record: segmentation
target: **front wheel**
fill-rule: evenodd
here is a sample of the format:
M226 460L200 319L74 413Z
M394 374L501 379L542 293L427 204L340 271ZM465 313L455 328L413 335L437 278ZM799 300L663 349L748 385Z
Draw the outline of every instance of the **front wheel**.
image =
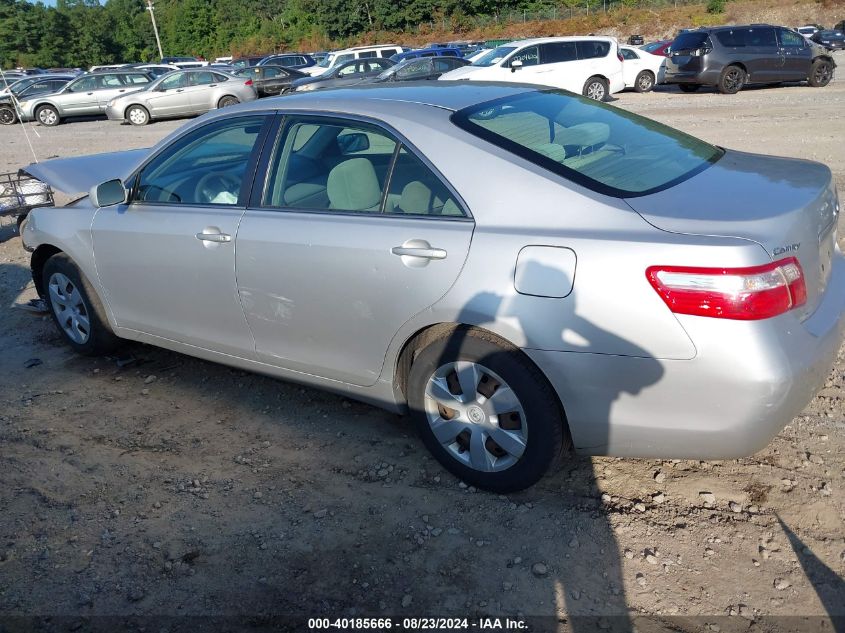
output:
M423 441L438 461L448 470L468 484L500 493L512 492L529 487L543 477L564 450L566 433L564 419L551 385L531 361L519 350L499 341L488 333L470 328L457 330L426 345L413 359L407 384L407 395L412 417Z
M0 108L0 124L5 125L11 125L17 122L17 115L12 107L5 106Z
M115 349L119 345L119 340L110 329L104 310L93 288L74 262L65 254L59 253L49 259L43 268L42 285L46 301L58 330L67 343L80 354L89 356L102 355Z
M746 74L743 69L735 65L731 65L723 70L719 79L718 86L719 91L723 94L735 94L743 88L746 80Z
M137 105L133 105L126 111L126 118L132 125L141 126L148 124L150 120L149 112L143 106Z
M652 72L645 70L638 74L635 80L634 89L639 93L645 93L649 92L654 88L655 82L655 77Z
M824 87L830 82L833 76L833 66L830 61L823 59L818 59L813 62L808 80L808 84L812 87Z
M218 108L223 108L235 105L239 103L238 99L232 96L223 96L218 103Z
M60 124L61 120L57 109L49 105L46 105L39 107L35 114L39 123L45 126L55 126Z
M582 94L591 99L598 101L605 101L609 95L609 91L607 81L600 77L591 77L586 82L583 89Z

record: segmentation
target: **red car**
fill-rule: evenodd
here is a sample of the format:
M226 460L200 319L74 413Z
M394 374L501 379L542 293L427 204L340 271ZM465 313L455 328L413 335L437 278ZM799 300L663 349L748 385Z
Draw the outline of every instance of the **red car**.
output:
M655 55L667 57L671 56L669 50L672 40L662 40L641 46L640 49Z

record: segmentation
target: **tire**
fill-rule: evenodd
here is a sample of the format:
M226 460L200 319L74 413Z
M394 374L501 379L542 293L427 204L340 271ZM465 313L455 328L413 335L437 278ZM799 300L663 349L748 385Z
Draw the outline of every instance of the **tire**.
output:
M61 123L61 119L57 110L55 107L48 105L42 105L35 112L35 117L41 125L50 127L59 125Z
M736 65L728 65L721 73L717 86L719 91L723 94L735 94L740 91L745 84L746 80L746 73L742 68Z
M0 124L5 125L11 125L16 123L18 119L15 110L11 107L5 106L0 108Z
M521 351L480 330L460 329L430 342L419 351L411 364L406 391L413 421L425 445L445 468L468 484L499 493L506 493L524 489L539 481L560 457L569 437L564 418L553 389L544 376ZM469 401L460 402L473 387L462 389L456 373L460 369L467 385L477 385ZM496 393L502 394L502 400L496 400ZM431 393L441 396L436 400Z
M829 84L833 76L833 65L829 60L823 59L816 59L812 64L808 80L808 84L812 87L823 87Z
M119 347L120 340L111 330L102 305L90 284L76 265L66 254L58 253L50 258L44 265L42 279L45 300L55 323L64 340L79 354L89 356L103 355Z
M223 108L238 104L239 100L235 97L231 96L224 96L219 100L217 108Z
M651 71L643 70L637 76L634 85L636 92L641 93L647 93L654 89L655 81L655 76Z
M142 126L147 125L150 121L150 115L145 107L138 105L133 105L126 110L125 119L131 124L137 126Z
M701 86L698 84L685 84L677 84L679 88L682 92L689 93L693 93L699 90Z
M589 78L585 83L582 91L582 95L597 101L605 101L609 95L609 90L607 81L600 77L595 76Z

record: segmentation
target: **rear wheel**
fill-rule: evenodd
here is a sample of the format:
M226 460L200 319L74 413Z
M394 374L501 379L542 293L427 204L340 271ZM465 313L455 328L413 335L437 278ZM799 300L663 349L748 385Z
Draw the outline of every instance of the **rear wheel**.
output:
M590 77L585 83L582 93L584 96L597 101L604 101L608 98L609 91L607 81L600 77Z
M524 489L538 482L560 456L564 448L565 422L553 390L543 375L523 353L485 332L464 328L428 343L413 359L407 384L407 394L413 420L426 446L445 468L470 485L502 493Z
M74 262L62 252L50 258L44 266L42 281L46 301L58 330L69 345L80 354L92 356L108 353L118 346L119 340L110 329L103 307L90 284Z
M634 87L637 92L642 93L650 92L654 88L655 82L655 76L651 71L645 70L639 73L636 77Z
M730 65L723 70L719 78L718 87L719 91L724 94L734 94L741 90L745 83L746 79L746 74L744 70L738 66L734 65Z
M38 108L35 114L39 123L45 126L55 126L59 124L61 120L57 109L49 105L45 105Z
M17 116L13 108L8 106L0 107L0 124L5 125L11 125L17 122Z
M678 84L679 89L683 92L688 93L693 93L699 90L701 86L698 84Z
M148 111L143 106L137 105L132 105L126 112L126 118L132 125L141 126L145 125L149 123L150 117Z
M830 82L833 76L833 64L828 60L822 59L818 59L813 62L808 80L808 84L813 87L824 87Z
M224 96L219 100L218 104L218 108L223 108L238 104L239 100L232 96Z

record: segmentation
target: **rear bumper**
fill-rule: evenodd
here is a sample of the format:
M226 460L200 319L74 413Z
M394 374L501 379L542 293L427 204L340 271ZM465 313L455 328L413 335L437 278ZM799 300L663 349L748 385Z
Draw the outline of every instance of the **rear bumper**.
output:
M678 318L698 347L695 359L678 361L603 355L524 350L544 372L560 396L578 452L648 458L727 459L749 455L765 447L781 429L799 414L824 384L845 336L845 258L839 253L834 260L834 269L822 303L808 319L799 325L793 313L765 321L742 322L696 317Z
M721 71L708 69L700 70L683 70L669 60L666 61L664 77L667 84L678 84L683 83L687 84L708 85L717 85Z

